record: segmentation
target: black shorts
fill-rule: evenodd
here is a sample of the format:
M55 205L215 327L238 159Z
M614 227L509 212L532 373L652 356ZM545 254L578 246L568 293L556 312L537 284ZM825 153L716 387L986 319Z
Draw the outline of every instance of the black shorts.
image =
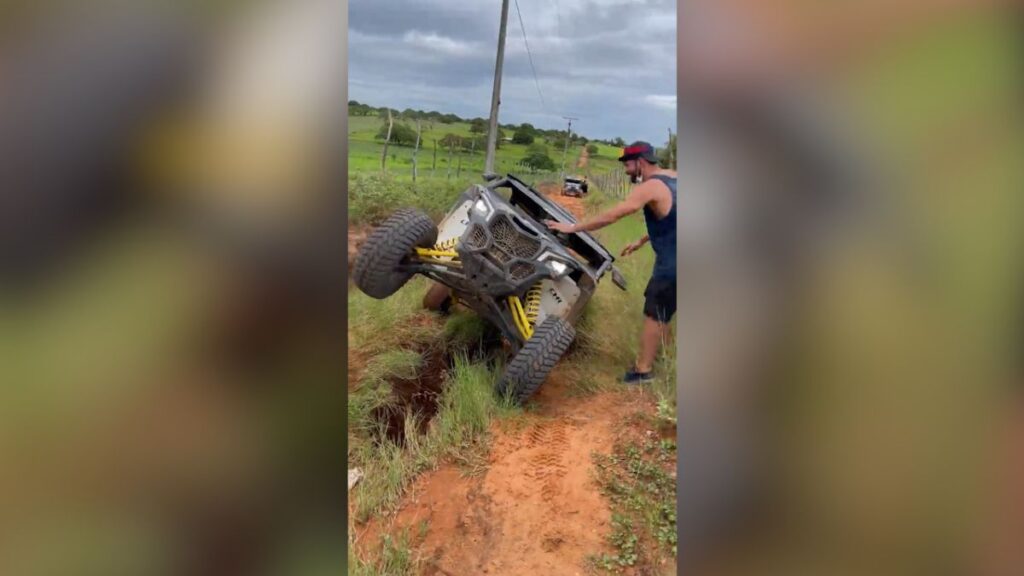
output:
M645 297L644 315L662 323L668 323L676 312L676 278L662 278L652 277L644 293Z

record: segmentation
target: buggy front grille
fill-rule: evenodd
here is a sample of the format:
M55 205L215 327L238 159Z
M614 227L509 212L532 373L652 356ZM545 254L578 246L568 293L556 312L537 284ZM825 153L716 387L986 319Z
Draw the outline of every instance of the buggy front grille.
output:
M519 230L506 217L497 217L494 221L491 229L495 246L507 256L501 262L506 262L513 257L522 258L530 258L535 256L539 250L541 245L539 241L528 236Z
M481 251L484 257L501 268L512 282L520 282L534 273L535 267L528 262L537 256L543 246L540 240L529 236L529 232L522 230L507 215L497 214L487 225L473 224L462 238L463 245L475 251Z
M473 225L469 233L464 240L469 246L475 249L483 248L487 243L487 235L482 226L478 225Z

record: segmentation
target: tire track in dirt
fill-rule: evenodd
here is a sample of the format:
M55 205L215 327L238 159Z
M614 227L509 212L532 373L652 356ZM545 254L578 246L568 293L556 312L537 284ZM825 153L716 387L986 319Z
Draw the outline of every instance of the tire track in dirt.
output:
M541 498L550 504L556 502L561 490L561 479L565 477L568 471L566 466L563 462L563 455L569 446L564 422L556 420L552 422L541 423L530 430L528 434L528 447L539 449L530 459L531 468L525 474L539 481Z

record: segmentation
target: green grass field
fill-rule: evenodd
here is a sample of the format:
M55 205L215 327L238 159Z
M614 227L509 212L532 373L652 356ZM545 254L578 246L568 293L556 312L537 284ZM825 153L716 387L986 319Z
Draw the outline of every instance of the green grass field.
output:
M468 138L474 136L468 123L445 124L437 122L421 124L421 147L418 153L418 178L447 179L450 166L452 180L458 177L461 159L461 175L477 178L482 174L485 162L485 150L477 149L472 152L455 150L449 159L449 151L438 142L435 155L435 143L449 133ZM375 137L383 121L375 116L349 117L348 131L349 143L348 161L350 173L380 172L383 143ZM512 173L529 181L537 175L515 164L527 155L527 145L501 142L496 152L495 168L500 174ZM399 179L411 181L413 147L390 144L386 166L387 172ZM616 159L621 151L617 148L598 144L600 154L590 159L587 172L597 174L619 169ZM561 143L548 143L549 155L556 164L556 172L560 170L564 151L566 172L573 173L581 152L581 146L572 146L566 151ZM552 172L542 173L541 178L552 178ZM402 120L406 124L414 128L414 123ZM507 130L506 137L512 137Z

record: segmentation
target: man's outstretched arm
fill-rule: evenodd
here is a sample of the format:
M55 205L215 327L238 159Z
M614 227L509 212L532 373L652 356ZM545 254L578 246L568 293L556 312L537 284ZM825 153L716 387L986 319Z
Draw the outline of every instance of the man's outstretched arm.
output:
M646 183L636 187L625 199L614 206L588 220L572 224L549 221L545 222L550 229L566 233L571 233L597 230L617 221L622 218L639 210L647 203L649 193Z

